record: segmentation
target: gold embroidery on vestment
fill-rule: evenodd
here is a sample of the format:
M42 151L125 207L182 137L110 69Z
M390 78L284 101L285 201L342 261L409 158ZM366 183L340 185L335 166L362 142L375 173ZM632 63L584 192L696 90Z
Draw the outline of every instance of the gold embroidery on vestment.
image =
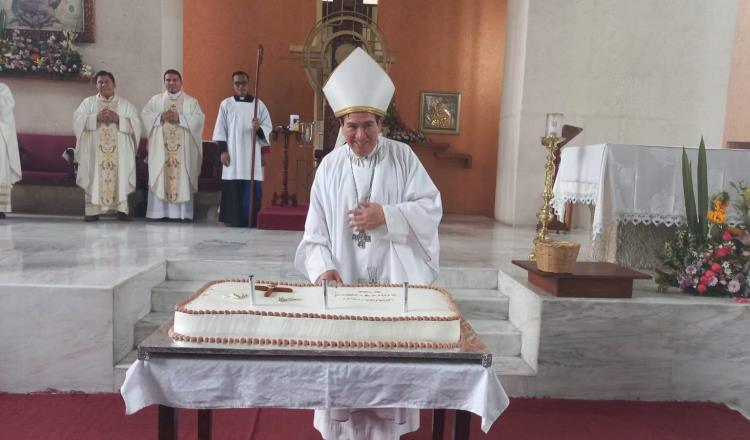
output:
M165 121L162 125L165 151L164 177L165 181L165 196L167 201L173 203L178 200L179 195L181 168L181 159L182 155L181 151L183 134L180 125ZM180 113L183 106L183 94L173 100L168 97L164 100L164 111L175 111Z

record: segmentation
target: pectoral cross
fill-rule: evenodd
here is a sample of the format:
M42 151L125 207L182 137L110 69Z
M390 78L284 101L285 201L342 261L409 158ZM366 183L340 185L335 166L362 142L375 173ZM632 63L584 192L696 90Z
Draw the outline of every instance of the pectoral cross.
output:
M370 243L371 241L371 236L367 234L365 230L361 230L356 233L352 234L352 240L357 242L357 246L362 249L366 249L366 243Z

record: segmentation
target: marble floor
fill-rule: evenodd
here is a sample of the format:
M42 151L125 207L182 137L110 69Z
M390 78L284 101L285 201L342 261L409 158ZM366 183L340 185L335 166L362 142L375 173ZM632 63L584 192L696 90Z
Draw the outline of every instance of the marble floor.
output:
M136 221L128 224L106 219L96 223L83 223L79 218L11 215L0 221L0 285L101 286L113 286L146 268L166 259L186 259L260 261L293 265L294 253L302 232L260 230L191 224ZM526 257L534 231L529 227L513 228L481 216L446 215L440 227L441 253L441 265L452 267L476 267L511 268L510 259ZM572 234L572 238L584 244L588 243L588 232L581 231Z

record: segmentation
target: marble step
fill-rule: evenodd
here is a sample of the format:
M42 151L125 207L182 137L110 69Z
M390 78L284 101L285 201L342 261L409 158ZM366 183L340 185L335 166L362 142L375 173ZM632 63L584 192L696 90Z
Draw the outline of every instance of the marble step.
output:
M167 260L167 280L197 281L204 280L213 280L226 278L245 277L251 273L255 275L257 279L300 281L304 282L304 276L296 270L291 262L283 263L268 261L199 260L198 260ZM442 267L436 285L452 289L498 289L498 270L490 268L472 268Z
M186 259L188 260L167 260L167 280L197 281L208 280L214 280L230 278L246 277L250 274L256 275L256 279L296 281L305 282L304 276L295 270L292 263L282 263L275 261L258 261L210 260Z
M174 312L152 312L145 316L140 320L136 322L134 329L134 345L136 346L152 333L159 327L173 318Z
M114 392L119 392L120 389L125 379L125 375L127 370L137 358L137 348L131 351L117 363L114 367Z
M487 319L508 320L508 315L509 301L508 297L497 290L489 289L449 289L454 301L458 306L466 319Z
M485 289L451 289L450 291L456 303L466 318L473 319L507 319L508 313L508 298L497 290ZM151 300L153 312L170 312L174 310L174 305L196 291L206 283L206 281L168 280L153 288Z
M521 332L507 320L468 319L468 322L486 345L489 351L495 356L520 356L521 350Z
M161 284L152 288L151 302L152 312L172 312L176 304L192 294L202 287L208 281L203 281L167 280Z

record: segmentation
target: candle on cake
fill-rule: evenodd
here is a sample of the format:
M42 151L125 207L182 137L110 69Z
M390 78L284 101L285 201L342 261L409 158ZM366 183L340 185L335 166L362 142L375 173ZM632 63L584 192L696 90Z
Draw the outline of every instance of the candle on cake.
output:
M249 275L249 284L250 292L251 304L253 307L256 306L255 297L254 275L250 274L252 275Z

